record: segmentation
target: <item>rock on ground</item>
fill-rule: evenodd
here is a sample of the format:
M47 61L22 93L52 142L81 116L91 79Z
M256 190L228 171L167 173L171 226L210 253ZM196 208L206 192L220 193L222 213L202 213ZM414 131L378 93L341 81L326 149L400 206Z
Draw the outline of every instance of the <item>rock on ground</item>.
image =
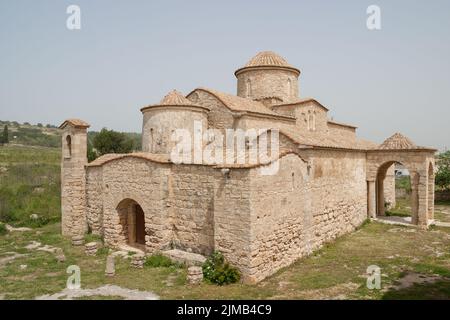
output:
M71 300L74 298L79 298L93 296L118 296L122 297L126 300L158 300L160 296L158 296L152 292L146 291L142 291L124 288L114 285L107 285L92 289L69 289L67 288L57 293L50 295L45 295L34 298L37 300Z

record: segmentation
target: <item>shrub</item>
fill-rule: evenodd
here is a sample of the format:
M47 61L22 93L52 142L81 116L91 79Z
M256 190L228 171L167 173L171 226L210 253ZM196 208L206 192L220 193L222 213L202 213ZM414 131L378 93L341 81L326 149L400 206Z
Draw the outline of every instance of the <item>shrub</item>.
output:
M204 278L208 282L220 285L228 284L238 282L240 279L240 274L238 270L227 263L222 253L215 251L210 256L205 262L202 267Z
M7 233L6 225L0 222L0 235L3 235Z
M155 268L158 267L164 267L179 266L175 263L169 258L161 254L155 254L146 258L145 263L144 261L144 266Z

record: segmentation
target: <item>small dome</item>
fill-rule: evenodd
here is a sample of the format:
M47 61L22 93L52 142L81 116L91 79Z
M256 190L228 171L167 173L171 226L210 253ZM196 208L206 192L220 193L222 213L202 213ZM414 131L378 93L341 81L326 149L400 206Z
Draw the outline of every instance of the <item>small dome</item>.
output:
M246 67L268 66L293 67L284 59L284 58L274 52L270 51L264 51L259 53L250 60L245 66Z
M183 107L199 108L204 110L209 111L209 108L199 105L198 105L194 103L188 99L180 92L176 90L173 90L167 94L158 104L154 104L146 106L142 108L141 107L141 112L143 112L150 109L158 107L163 107L167 106L168 107L172 106L176 107L177 106Z
M263 51L254 56L244 67L242 67L235 71L236 76L243 71L260 68L279 68L291 70L297 74L297 77L300 73L300 70L296 68L291 65L282 57L274 52L270 51Z
M182 93L176 90L173 90L167 94L160 102L159 105L183 105L185 106L194 105L190 100L185 97L184 97Z
M397 150L410 149L414 149L418 147L411 141L411 140L399 133L396 133L390 137L383 142L379 147L379 149L388 150Z

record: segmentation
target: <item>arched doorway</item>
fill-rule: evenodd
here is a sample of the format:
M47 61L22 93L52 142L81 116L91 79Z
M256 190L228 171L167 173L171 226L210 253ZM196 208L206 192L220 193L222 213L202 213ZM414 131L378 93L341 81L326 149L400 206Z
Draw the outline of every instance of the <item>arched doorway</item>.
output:
M145 215L143 210L141 206L135 201L131 199L125 199L120 202L117 208L121 230L120 234L121 238L121 242L140 249L145 249L145 238L146 234L145 229Z
M389 161L380 166L377 172L376 181L376 217L379 218L404 223L411 223L416 224L418 217L417 206L414 201L417 197L417 191L413 186L414 173L410 172L406 166L399 162L395 161Z

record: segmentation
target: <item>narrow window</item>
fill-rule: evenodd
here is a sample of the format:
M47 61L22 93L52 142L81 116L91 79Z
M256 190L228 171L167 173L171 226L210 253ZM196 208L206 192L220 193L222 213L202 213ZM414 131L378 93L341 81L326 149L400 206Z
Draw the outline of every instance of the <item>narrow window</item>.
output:
M66 158L70 158L72 154L72 149L71 151L72 147L71 137L72 136L68 135L66 137L66 152L65 156Z
M250 79L247 79L246 84L246 89L247 97L250 97L251 95L251 83Z
M154 147L154 130L152 127L150 130L150 152L153 153L154 149L153 151Z
M290 97L291 97L292 93L292 86L291 79L288 79L287 84L287 96Z

